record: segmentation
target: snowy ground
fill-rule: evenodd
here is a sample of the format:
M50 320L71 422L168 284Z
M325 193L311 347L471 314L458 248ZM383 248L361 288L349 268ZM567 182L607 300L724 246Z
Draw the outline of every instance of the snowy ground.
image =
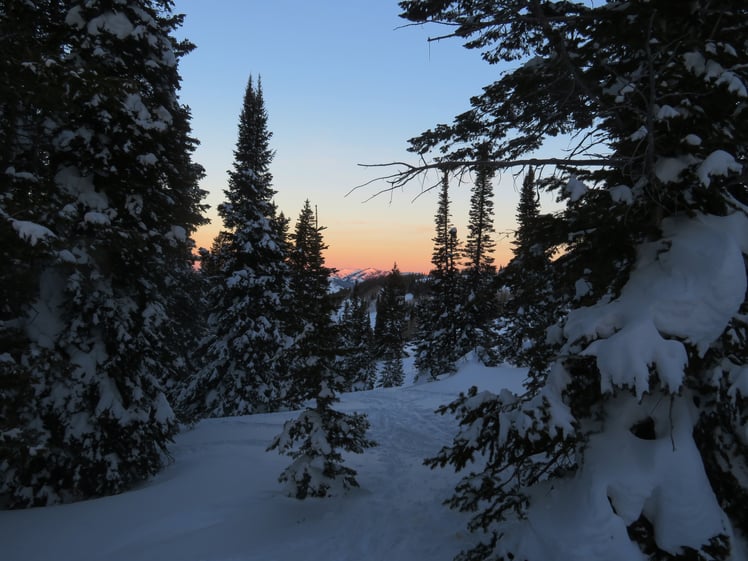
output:
M440 503L451 494L458 477L448 469L431 471L421 464L424 457L433 455L455 435L456 420L433 414L433 410L472 385L495 391L503 387L519 390L525 372L507 367L489 368L467 361L457 375L438 382L343 395L341 410L367 412L371 425L370 435L380 446L346 458L349 465L358 471L361 488L343 497L300 501L286 497L276 477L291 459L264 450L293 412L209 420L178 436L171 450L176 462L141 488L118 496L54 507L0 512L0 560L5 561L292 561L420 561L447 561L475 540L464 528L468 517L451 511Z

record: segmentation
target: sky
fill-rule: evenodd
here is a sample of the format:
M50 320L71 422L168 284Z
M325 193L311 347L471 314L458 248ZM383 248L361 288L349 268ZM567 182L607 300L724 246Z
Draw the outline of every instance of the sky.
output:
M482 61L478 52L465 50L457 39L429 43L426 38L444 33L444 27L406 25L395 0L326 0L317 3L304 0L175 0L175 11L186 15L185 22L178 35L190 39L198 48L181 60L181 100L192 109L193 134L202 142L194 157L207 171L201 185L208 193L210 225L200 229L195 236L198 246L208 247L222 225L215 208L222 202L235 146L239 115L248 76L261 77L275 157L271 169L278 208L295 221L306 199L317 206L320 225L325 225L326 265L341 269L372 267L388 271L395 263L404 272L428 272L432 255L437 191L421 193L424 183L416 180L406 189L370 198L387 185L381 182L349 192L384 172L380 169L363 168L359 165L403 160L417 164L417 157L407 151L407 140L469 108L469 98L499 76L499 70ZM507 173L494 179L495 193L496 262L503 265L510 256L511 236L521 180ZM460 240L465 240L471 186L453 184L453 218ZM437 180L433 175L425 179L428 186Z

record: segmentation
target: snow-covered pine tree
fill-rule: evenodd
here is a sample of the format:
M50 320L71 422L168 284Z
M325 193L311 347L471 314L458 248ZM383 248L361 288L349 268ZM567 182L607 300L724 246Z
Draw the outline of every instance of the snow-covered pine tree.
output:
M392 269L387 275L382 289L377 298L377 313L374 332L377 359L384 361L381 374L377 383L378 387L390 387L403 385L404 373L402 360L404 352L406 319L405 294L402 276L396 264L394 264Z
M292 393L297 404L313 399L316 405L304 409L297 418L286 422L281 433L273 441L268 448L291 456L294 460L280 475L279 480L286 484L289 495L299 499L336 495L358 485L355 470L344 465L341 450L360 454L366 448L375 444L364 436L369 425L365 415L340 413L332 407L339 399L336 395L345 390L347 381L338 364L337 349L338 338L333 320L333 302L328 293L328 279L332 269L325 267L323 229L318 224L316 213L306 199L291 238L293 243L289 255L294 314L292 320L294 343L289 352L288 366L293 382Z
M460 247L456 229L451 222L448 173L444 171L435 219L436 233L434 239L434 248L431 261L434 266L428 276L430 295L421 299L416 311L419 327L415 348L416 356L415 363L419 378L434 378L441 374L454 372L456 360L469 350L469 342L464 339L464 323L461 276L458 267L460 259Z
M515 65L472 100L473 109L412 141L412 149L423 155L432 149L442 150L441 160L461 160L464 142L491 141L496 166L531 164L536 149L550 137L574 133L579 142L569 156L543 158L544 165L562 165L551 180L566 206L561 222L566 254L556 262L559 289L572 297L563 324L545 335L555 337L560 351L547 364L548 377L525 395L471 391L443 409L457 414L462 427L453 442L427 463L465 469L473 459L482 459L458 485L450 506L474 513L470 529L486 531L487 540L458 556L463 561L514 559L540 560L743 559L746 555L748 480L748 384L745 256L748 251L748 198L744 168L748 143L748 67L744 64L748 33L748 5L734 1L562 2L547 0L512 0L497 2L410 0L400 3L411 22L441 21L492 64L502 61Z
M494 212L492 178L495 170L490 167L478 166L474 171L475 179L471 192L467 238L463 252L465 267L463 271L464 293L464 340L475 349L482 360L489 363L495 363L497 358L491 350L495 344L495 335L491 328L499 313L496 282L496 271L493 254L496 246L492 236L494 232ZM479 160L486 159L489 150L484 147L477 147L476 154Z
M206 272L209 276L208 306L210 311L206 336L196 351L203 361L200 369L184 389L181 408L189 418L232 416L276 410L285 401L287 378L278 366L286 341L283 312L290 298L284 240L273 200L272 177L270 170L273 154L270 144L271 134L260 79L255 85L250 75L246 88L239 123L233 168L230 172L226 200L217 208L225 227L214 243Z
M368 301L361 297L358 283L356 282L349 297L345 302L339 327L340 335L340 347L339 351L341 355L339 365L341 372L346 380L346 391L357 391L373 389L376 377L376 365L373 346L373 334Z
M44 266L55 260L54 236L50 230L38 224L40 211L49 208L54 196L53 172L46 163L50 155L49 128L45 123L54 108L49 94L59 82L56 73L57 67L44 64L56 50L56 43L62 15L53 2L19 2L6 1L0 8L0 47L5 54L0 61L0 256L4 265L0 269L0 507L28 502L17 498L26 472L34 473L32 451L44 446L46 435L38 420L35 389L44 380L31 364L21 362L32 344L25 330L26 317L38 294L38 280ZM43 465L45 460L40 456L39 463Z
M4 374L10 369L18 384L14 397L3 391L2 457L0 461L0 492L11 506L38 505L118 492L158 471L168 456L166 447L177 426L159 381L178 376L179 361L172 343L181 339L180 322L170 321L182 275L192 265L190 233L202 222L198 180L203 171L190 160L196 142L190 137L189 111L178 102L178 60L193 47L172 37L182 18L171 13L171 3L142 0L111 2L70 1L66 2L5 2L0 10L3 41L17 42L23 48L7 50L4 72L17 71L23 87L0 103L3 113L3 193L2 223L5 236L8 224L16 235L5 247L29 246L28 263L12 273L26 286L18 303L3 309L3 325L16 335L1 360ZM34 9L36 19L31 24L24 18Z

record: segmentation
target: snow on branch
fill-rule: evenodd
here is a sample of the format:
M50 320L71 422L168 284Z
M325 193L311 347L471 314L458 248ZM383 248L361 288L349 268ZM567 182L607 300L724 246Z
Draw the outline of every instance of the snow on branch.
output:
M39 242L48 238L56 238L55 234L47 228L34 222L18 220L11 220L12 227L16 231L20 238L27 242L32 246L36 246Z

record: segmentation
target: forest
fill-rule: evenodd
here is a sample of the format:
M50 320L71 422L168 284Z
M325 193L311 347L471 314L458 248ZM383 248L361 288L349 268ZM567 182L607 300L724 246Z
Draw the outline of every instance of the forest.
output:
M173 465L172 443L229 418L284 419L279 431L266 439L265 451L289 457L277 477L288 497L301 500L339 497L359 490L363 475L353 464L378 446L368 415L346 404L407 391L404 385L443 388L471 360L479 369L522 368L522 387L463 387L437 406L435 425L453 430L423 461L431 473L458 472L447 507L465 514L472 538L455 560L567 559L746 560L748 556L748 322L746 263L748 252L748 7L731 0L563 2L548 0L402 0L399 4L404 22L435 26L434 41L458 41L490 64L513 63L470 100L470 109L408 141L413 163L383 163L377 189L386 193L427 177L438 177L431 270L427 275L405 275L394 267L374 288L356 284L349 292L331 294L324 233L313 201L307 200L294 222L275 204L272 137L260 76L249 76L238 120L234 161L218 212L223 227L210 248L196 248L192 235L207 219L188 107L181 105L179 63L195 46L174 36L183 21L170 0L1 0L0 5L0 252L0 510L66 504L133 492ZM511 261L501 268L494 264L493 178L503 169L523 177ZM450 188L469 175L472 181L468 229L462 241L453 224ZM543 147L559 136L571 139L571 150L549 156ZM554 194L563 209L546 214L538 203L540 191Z

